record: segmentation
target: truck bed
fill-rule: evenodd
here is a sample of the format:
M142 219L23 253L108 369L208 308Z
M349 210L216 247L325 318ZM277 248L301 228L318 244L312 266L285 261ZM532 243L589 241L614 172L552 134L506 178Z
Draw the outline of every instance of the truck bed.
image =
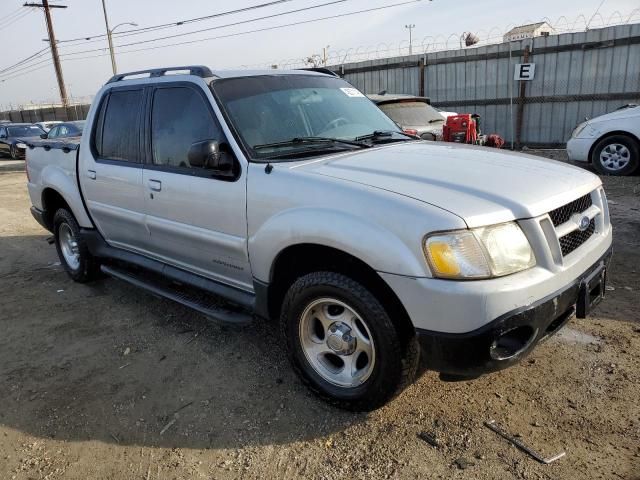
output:
M43 198L47 189L51 189L61 196L77 218L80 225L84 227L92 227L91 223L84 209L78 186L76 164L81 141L81 137L70 137L51 140L42 139L32 140L27 143L26 158L26 164L28 180L28 188L34 209L44 211Z

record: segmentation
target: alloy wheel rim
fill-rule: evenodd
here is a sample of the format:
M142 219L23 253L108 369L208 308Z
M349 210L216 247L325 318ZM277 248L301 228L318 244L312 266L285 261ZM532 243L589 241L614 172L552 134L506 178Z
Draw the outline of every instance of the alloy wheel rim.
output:
M342 301L332 298L321 298L310 303L303 312L299 326L299 340L306 358L313 369L327 382L340 387L353 388L362 384L370 377L376 362L376 351L371 332L362 317L351 307Z
M59 233L58 231L60 247L64 258L71 269L76 270L80 267L80 254L78 244L72 231L68 224L64 223L59 228Z
M626 167L629 163L631 159L631 154L628 148L624 145L617 143L613 143L604 147L600 154L600 162L603 167L611 171L617 171Z

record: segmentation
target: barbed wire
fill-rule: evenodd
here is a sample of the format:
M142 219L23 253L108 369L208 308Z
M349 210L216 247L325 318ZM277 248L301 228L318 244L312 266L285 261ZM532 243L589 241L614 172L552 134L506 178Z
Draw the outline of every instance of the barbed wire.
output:
M518 25L525 25L543 22L548 23L553 30L552 34L574 33L585 32L593 29L632 24L640 22L640 8L636 8L626 15L616 10L606 18L602 14L598 13L589 19L584 15L579 15L572 20L563 15L554 21L547 17L534 21L529 19L517 24L511 23L503 27L494 26L488 29L481 29L473 33L479 40L471 47L465 47L462 38L464 34L453 33L447 36L441 34L434 36L429 35L410 45L407 39L396 42L380 42L375 45L364 45L342 49L329 49L325 57L318 53L303 57L287 58L269 62L240 65L234 68L247 69L262 69L267 68L290 69L312 66L334 66L365 61L383 59L392 57L431 53L455 49L475 48L503 43L505 34Z

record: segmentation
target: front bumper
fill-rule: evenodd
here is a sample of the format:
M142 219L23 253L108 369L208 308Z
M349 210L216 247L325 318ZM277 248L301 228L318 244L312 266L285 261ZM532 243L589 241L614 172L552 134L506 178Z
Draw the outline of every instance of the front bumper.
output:
M568 159L572 161L589 162L589 154L592 146L594 142L594 139L588 138L571 138L567 143L567 151Z
M541 341L549 337L567 323L575 314L577 305L580 301L581 287L585 280L596 275L608 266L611 255L611 248L606 254L569 285L532 305L509 312L471 332L453 334L416 328L416 332L422 351L423 360L427 368L444 373L466 377L472 377L506 368L522 360ZM506 356L497 351L496 342L505 340L514 350L515 354ZM604 284L599 287L604 289Z

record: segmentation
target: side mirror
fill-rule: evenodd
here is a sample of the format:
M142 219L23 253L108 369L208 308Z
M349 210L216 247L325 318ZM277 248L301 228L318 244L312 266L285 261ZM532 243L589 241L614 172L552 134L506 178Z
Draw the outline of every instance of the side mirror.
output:
M200 168L210 170L219 175L226 176L233 176L233 159L231 155L224 155L220 150L220 145L217 141L211 140L204 140L206 141L197 142L191 145L188 154L188 160L191 167Z
M48 138L48 134L46 133L44 133L40 135L41 140L42 139L46 139Z

